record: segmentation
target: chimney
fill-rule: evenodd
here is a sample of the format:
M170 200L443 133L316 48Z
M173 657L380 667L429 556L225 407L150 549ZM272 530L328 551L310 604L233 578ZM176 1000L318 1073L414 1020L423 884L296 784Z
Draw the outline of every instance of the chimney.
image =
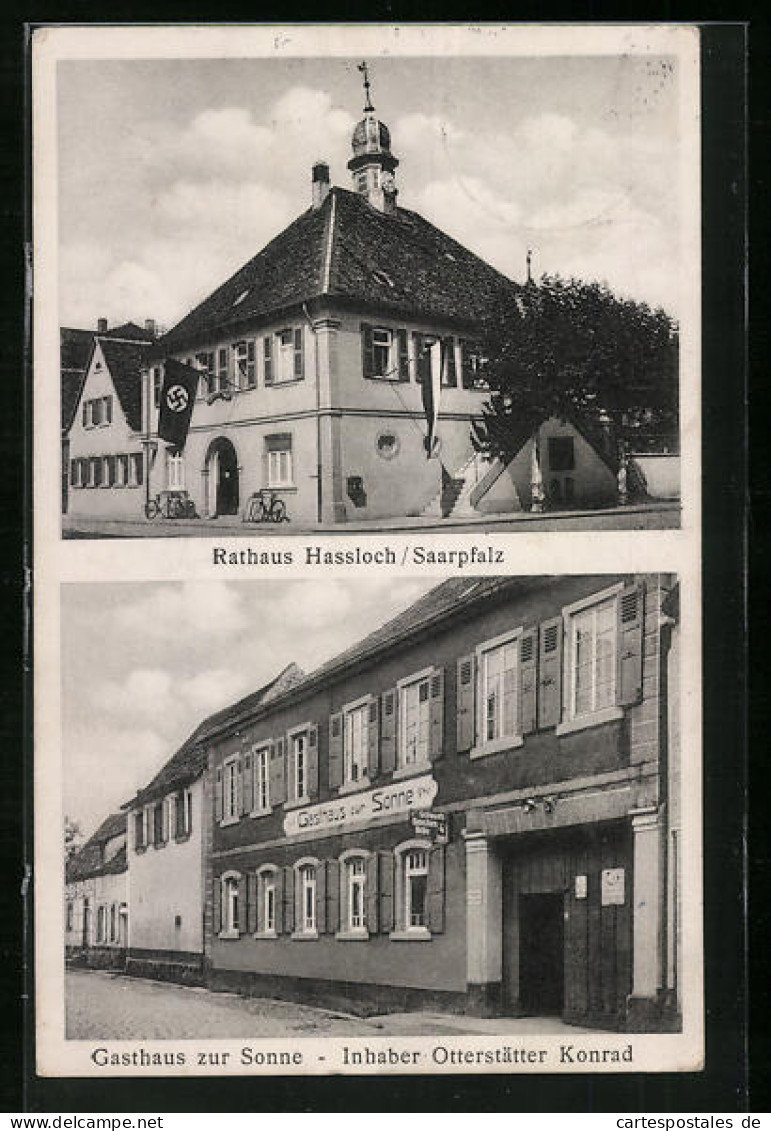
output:
M156 337L156 323L155 319L150 318L145 320L145 330L148 335L151 339Z
M312 207L316 209L320 208L324 202L330 190L330 173L329 164L325 161L318 161L313 165L312 172Z
M97 324L97 333L106 333L108 328L108 320L105 318L99 318Z

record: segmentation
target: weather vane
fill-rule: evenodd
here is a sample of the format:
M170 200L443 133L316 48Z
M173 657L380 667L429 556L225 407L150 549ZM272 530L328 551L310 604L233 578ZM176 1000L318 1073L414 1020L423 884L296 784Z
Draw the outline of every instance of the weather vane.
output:
M370 84L368 76L368 69L366 61L364 61L358 65L358 70L364 75L364 85L366 98L365 101L364 111L365 113L374 111L370 96Z

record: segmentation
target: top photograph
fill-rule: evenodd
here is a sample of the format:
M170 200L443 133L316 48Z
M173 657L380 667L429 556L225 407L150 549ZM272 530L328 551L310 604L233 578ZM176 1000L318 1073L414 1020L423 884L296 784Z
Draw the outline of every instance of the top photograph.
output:
M679 529L681 522L681 435L697 409L698 380L686 330L698 298L698 254L685 232L698 226L698 170L687 165L699 119L683 113L683 63L676 50L574 54L351 53L321 56L60 58L55 67L56 250L61 404L61 531L64 538L263 536L317 533L627 530Z

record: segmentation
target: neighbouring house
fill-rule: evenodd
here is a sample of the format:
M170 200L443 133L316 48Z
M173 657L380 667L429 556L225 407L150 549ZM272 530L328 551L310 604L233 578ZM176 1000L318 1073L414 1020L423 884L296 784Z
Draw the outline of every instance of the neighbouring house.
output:
M68 962L96 967L124 968L128 944L128 890L125 813L116 813L107 818L76 854L67 861L65 868L65 952Z
M200 983L204 976L207 951L204 924L204 900L205 874L211 851L211 810L208 765L208 736L212 727L225 724L233 708L206 719L146 786L124 807L128 821L129 897L132 925L127 965L128 973ZM256 704L271 699L302 676L292 664L245 702Z
M679 1026L680 947L678 674L676 617L668 611L676 588L672 575L460 578L446 581L377 631L270 700L245 700L206 725L212 831L206 871L204 924L208 977L211 986L379 1012L420 1007L488 1014L556 1014L568 1022L620 1030L664 1031ZM176 887L168 882L157 902L168 916Z
M61 394L63 443L62 492L63 512L78 516L109 517L139 517L144 503L144 452L141 442L141 370L149 347L154 339L155 327L149 319L144 329L130 322L109 331L103 318L96 331L61 328Z

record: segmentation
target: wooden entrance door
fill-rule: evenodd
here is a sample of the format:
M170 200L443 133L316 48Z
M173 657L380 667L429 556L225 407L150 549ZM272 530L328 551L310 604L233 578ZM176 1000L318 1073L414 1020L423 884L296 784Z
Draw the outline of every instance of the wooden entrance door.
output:
M523 1012L537 1015L562 1014L564 1001L564 897L561 893L519 895L519 972L520 1004Z

